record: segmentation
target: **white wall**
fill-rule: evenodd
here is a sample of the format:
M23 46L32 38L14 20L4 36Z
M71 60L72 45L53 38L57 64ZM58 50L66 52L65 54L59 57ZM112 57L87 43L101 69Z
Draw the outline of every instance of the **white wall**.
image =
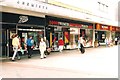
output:
M119 24L117 23L118 19L118 13L117 15L118 11L118 8L117 10L118 5L118 1L120 1L120 0L89 0L91 1L85 0L54 0L57 1L70 5L80 8L84 9L89 11L94 15L105 18L106 19L111 21L112 22L114 23L112 24ZM100 2L108 6L108 12L101 11L99 10L99 6L98 2ZM103 21L104 23L104 20Z
M28 13L32 12L36 12L36 15L40 15L38 14L41 13L45 15L47 14L48 15L53 15L66 18L71 18L73 19L86 21L96 23L96 22L98 23L110 25L116 26L118 25L117 20L118 15L117 14L117 8L116 4L117 4L117 0L116 1L116 2L111 0L90 0L88 3L88 0L55 0L57 1L77 7L82 8L82 10L88 10L89 14L84 13L72 10L66 8L60 7L53 5L40 2L41 0L9 0L4 0L4 5L2 2L0 5L5 6L12 8L13 7L15 9L19 9L18 11L6 10L3 11L10 11L14 13L17 12L19 12L20 8L22 10L31 11ZM105 4L109 6L110 6L108 12L109 13L99 11L99 6L98 1L100 1ZM34 7L28 6L27 7L27 3L34 4ZM21 4L24 2L25 2L25 5ZM41 5L41 8L39 8L39 5ZM48 1L46 0L42 0L43 1ZM18 2L18 1L19 1L19 5ZM107 3L110 2L112 3ZM36 6L37 4L37 8ZM88 18L90 19L87 19Z

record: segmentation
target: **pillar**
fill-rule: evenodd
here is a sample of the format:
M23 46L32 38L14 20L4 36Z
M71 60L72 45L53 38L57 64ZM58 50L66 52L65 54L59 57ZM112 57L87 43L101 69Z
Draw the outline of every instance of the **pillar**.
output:
M94 48L95 36L95 24L93 24L93 34L92 45Z

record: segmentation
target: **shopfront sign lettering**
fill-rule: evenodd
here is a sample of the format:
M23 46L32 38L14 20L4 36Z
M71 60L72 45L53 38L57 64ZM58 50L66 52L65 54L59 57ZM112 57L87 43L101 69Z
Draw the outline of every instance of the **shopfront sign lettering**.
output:
M82 28L88 28L88 25L82 25Z
M56 21L49 21L49 24L52 25L58 25L58 22Z
M69 23L69 26L72 27L77 27L81 28L81 24Z
M114 27L112 27L112 31L116 31L116 28Z
M108 30L108 26L103 26L100 28L107 30Z
M120 33L120 27L116 27L116 31L119 31Z
M51 25L55 25L64 26L69 26L69 23L63 22L53 21L49 21L50 26Z
M86 28L93 29L93 26L84 25L75 23L70 23L64 22L52 21L53 20L49 21L49 25L54 25L65 26L74 27L83 28L88 29Z
M62 22L58 22L59 25L64 26L69 26L69 23Z
M28 16L19 16L19 20L20 18L19 23L23 23L28 21Z
M116 27L110 26L110 31L116 31Z

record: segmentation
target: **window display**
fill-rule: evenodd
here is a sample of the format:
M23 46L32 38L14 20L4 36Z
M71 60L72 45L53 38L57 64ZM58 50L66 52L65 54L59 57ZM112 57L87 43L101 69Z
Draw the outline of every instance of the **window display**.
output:
M40 38L43 38L44 36L44 31L41 31L37 32L28 32L28 36L33 36L34 43L36 50L38 48L40 40Z
M86 42L85 48L86 47L91 47L92 45L93 34L93 30L89 29L81 29L80 31L81 35L79 36L83 37L83 38Z

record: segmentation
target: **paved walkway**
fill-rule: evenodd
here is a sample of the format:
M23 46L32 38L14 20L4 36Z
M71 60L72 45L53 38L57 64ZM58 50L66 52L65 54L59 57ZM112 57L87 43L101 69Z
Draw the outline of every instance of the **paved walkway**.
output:
M34 56L30 59L25 58L20 60L21 61L11 62L12 61L3 62L2 67L3 72L2 75L3 77L7 77L24 78L75 78L73 77L78 78L117 78L118 76L118 46L113 46L115 47L102 48L104 47L98 48L90 48L86 49L86 53L85 54L81 54L78 50L71 50L65 51L62 53L58 53L60 52L53 53L46 58L41 60L39 55Z

